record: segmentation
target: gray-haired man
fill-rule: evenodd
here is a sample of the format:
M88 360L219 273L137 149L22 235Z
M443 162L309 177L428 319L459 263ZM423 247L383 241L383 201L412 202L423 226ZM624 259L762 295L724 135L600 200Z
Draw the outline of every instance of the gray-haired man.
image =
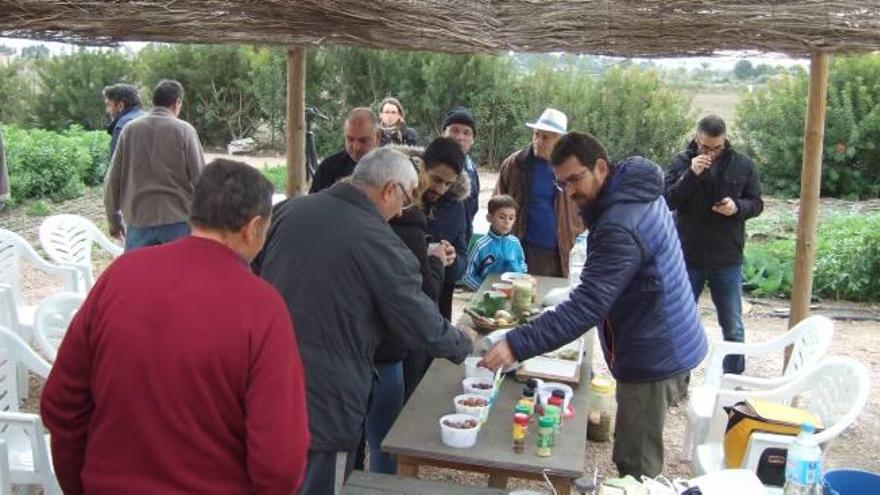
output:
M422 292L420 269L415 256L386 223L410 205L419 178L409 158L394 149L380 148L367 153L357 164L350 181L340 182L318 193L292 199L277 206L264 250L254 264L259 274L281 291L290 311L307 373L307 394L312 442L302 494L332 494L342 481L342 465L349 473L362 432L373 380L373 352L381 339L404 341L408 347L428 348L433 356L461 362L472 349L473 330L459 331L441 316L435 303Z

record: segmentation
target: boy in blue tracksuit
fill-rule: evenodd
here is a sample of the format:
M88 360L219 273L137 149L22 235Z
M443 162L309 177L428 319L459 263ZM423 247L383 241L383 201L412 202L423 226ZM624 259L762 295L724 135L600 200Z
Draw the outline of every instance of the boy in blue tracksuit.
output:
M510 234L516 219L517 203L510 195L495 195L489 202L487 219L490 224L490 232L476 243L468 259L467 271L462 281L473 290L477 291L487 275L493 273L516 272L524 273L528 270L524 258L524 253L518 238Z

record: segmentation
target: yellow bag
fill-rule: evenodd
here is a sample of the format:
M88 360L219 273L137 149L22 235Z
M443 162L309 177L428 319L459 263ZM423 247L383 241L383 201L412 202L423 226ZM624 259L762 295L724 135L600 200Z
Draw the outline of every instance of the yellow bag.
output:
M728 414L728 421L724 441L724 454L727 468L740 468L745 454L750 436L754 432L762 432L796 436L800 431L801 424L808 423L814 425L817 433L821 431L824 426L822 420L809 411L777 403L754 399L748 399L725 409Z

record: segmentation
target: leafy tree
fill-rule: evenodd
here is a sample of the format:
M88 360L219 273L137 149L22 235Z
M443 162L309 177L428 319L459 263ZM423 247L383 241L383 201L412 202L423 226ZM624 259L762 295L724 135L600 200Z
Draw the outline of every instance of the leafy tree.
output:
M175 79L183 85L185 93L181 117L196 127L203 142L212 145L224 146L229 140L251 135L261 125L261 112L259 103L251 92L251 58L246 47L230 45L171 45L151 44L141 50L136 58L140 81L147 87L152 88L162 79Z
M256 100L260 110L261 116L269 130L270 136L269 140L271 148L277 149L279 145L279 139L282 144L286 121L286 96L287 80L286 54L283 49L275 48L260 48L254 50L252 55L250 79L250 91Z
M45 129L60 130L76 124L88 129L104 129L108 123L103 100L102 91L105 86L124 81L132 81L130 59L122 52L110 49L96 50L82 48L71 54L40 60L35 65L40 85L40 89L34 105L34 114L38 124Z
M830 67L823 157L822 194L827 196L859 198L876 197L880 194L880 134L880 55L867 54L858 56L835 58ZM762 89L745 97L737 108L737 134L745 149L761 168L765 187L769 193L794 196L799 192L803 145L803 131L808 81L806 73L801 68L792 75L782 75Z
M48 47L42 44L32 45L21 48L21 57L24 59L39 60L49 58L50 54Z
M33 117L33 111L31 107L33 103L29 73L25 64L19 61L15 61L6 65L0 65L0 122L9 124L13 123L21 125L26 125L30 123Z
M751 62L747 60L739 60L735 65L733 71L734 75L737 79L744 80L750 79L753 75L753 66Z

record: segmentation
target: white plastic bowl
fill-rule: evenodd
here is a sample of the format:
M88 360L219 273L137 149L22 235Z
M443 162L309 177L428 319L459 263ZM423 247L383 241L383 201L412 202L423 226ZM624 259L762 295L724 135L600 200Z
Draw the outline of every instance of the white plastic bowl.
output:
M527 273L515 272L505 272L500 276L500 280L511 283L517 280L526 280L533 281L535 280L534 276Z
M456 414L463 414L478 418L481 416L482 412L488 405L488 398L484 396L476 394L462 394L454 397L454 403ZM468 406L460 404L458 401L471 398L478 398L485 401L486 405L482 406Z
M462 380L463 392L466 394L473 394L480 395L484 397L490 397L492 392L492 387L484 389L480 388L475 388L473 384L480 383L485 383L493 386L493 381L482 378L472 377L470 378L466 378Z
M466 358L464 362L465 370L465 378L478 378L489 381L491 383L494 379L494 373L489 369L476 366L483 358L474 356Z
M553 390L560 389L565 392L565 396L563 404L563 410L562 412L564 415L573 396L573 389L568 385L562 383L550 382L544 382L539 388L539 399L542 406L546 407L548 399L551 397Z
M459 422L471 420L476 422L476 418L469 415L461 414L450 414L441 417L439 421L441 432L441 440L446 445L455 448L468 448L473 447L476 443L479 429L478 425L468 429L459 429L450 427L445 425L443 421L455 421Z

